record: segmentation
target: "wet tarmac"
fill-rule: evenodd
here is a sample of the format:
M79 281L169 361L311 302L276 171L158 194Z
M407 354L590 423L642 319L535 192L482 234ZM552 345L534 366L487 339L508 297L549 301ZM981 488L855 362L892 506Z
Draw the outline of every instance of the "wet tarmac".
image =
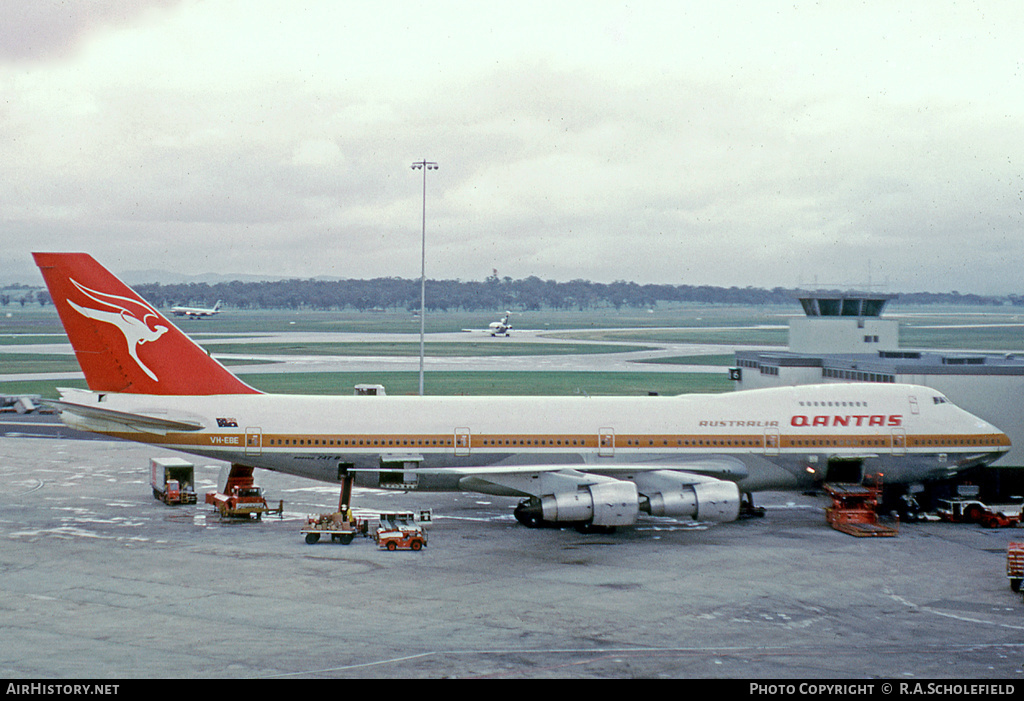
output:
M1005 679L1024 685L1024 600L1010 591L1004 571L1007 542L1024 539L1024 531L939 523L903 524L898 537L858 539L826 527L823 497L784 493L759 494L766 517L710 527L655 518L612 535L582 535L572 530L528 530L511 517L515 500L468 494L425 494L356 490L355 505L360 513L391 509L432 510L428 547L419 553L378 551L372 540L306 545L299 530L308 514L333 511L338 487L257 470L269 500L284 500L284 516L249 522L222 521L208 504L168 507L153 499L148 481L148 460L162 454L136 444L58 437L36 438L15 430L0 438L0 672L3 678L138 678L533 677L801 679ZM221 465L197 460L196 475L200 494L214 489Z

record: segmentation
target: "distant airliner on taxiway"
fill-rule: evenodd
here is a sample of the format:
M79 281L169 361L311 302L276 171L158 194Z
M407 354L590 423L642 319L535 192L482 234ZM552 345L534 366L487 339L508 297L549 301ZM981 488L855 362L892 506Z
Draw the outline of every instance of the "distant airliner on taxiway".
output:
M212 316L220 313L220 309L222 302L218 300L213 308L202 308L182 306L174 306L171 310L172 314L179 317L184 316L191 318L200 318Z

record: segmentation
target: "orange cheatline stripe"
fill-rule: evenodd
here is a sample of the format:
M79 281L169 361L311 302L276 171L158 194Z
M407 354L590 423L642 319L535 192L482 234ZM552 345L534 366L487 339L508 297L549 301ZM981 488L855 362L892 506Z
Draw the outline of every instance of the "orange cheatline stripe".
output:
M400 449L449 449L455 447L477 449L591 449L601 447L613 447L620 450L665 449L766 449L764 434L707 434L677 435L617 434L613 445L599 446L598 436L535 434L496 435L469 435L469 444L454 439L452 434L415 435L411 434L365 434L361 435L279 434L260 434L260 448ZM869 434L848 436L796 435L781 434L768 449L804 450L814 448L864 449L871 448L942 449L946 450L1010 446L1009 438L1004 434L962 435L954 434L920 435L901 435L895 443L891 434ZM188 446L245 448L246 434L240 433L195 434L187 433L172 433L165 436L155 436L147 442ZM111 432L106 435L139 440L140 433Z

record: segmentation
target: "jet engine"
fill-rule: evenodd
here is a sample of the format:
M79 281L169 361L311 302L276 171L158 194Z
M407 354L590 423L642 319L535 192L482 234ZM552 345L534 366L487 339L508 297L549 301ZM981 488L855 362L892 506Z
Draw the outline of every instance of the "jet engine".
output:
M635 474L634 481L611 479L590 484L579 484L575 490L568 489L525 500L515 508L515 516L520 523L532 528L573 525L582 530L603 531L634 524L640 511L656 516L687 516L699 521L725 522L737 520L742 500L736 483L707 476L671 470L658 470Z
M519 504L515 511L516 518L525 525L532 527L561 524L603 528L608 529L635 523L639 510L640 498L635 484L627 481L614 480L592 484L582 485L574 492L561 492L527 500Z
M740 507L740 493L736 483L703 476L694 482L694 476L668 470L637 474L636 479L640 495L639 509L654 516L689 516L699 521L728 522L738 519Z

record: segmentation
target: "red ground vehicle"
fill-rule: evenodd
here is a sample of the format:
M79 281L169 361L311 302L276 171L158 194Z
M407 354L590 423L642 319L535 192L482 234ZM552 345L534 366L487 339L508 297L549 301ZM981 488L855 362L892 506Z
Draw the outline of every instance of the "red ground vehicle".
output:
M194 490L194 465L179 458L151 458L151 485L154 498L160 500L169 505L178 504L193 504L197 502L197 497Z
M998 528L1016 526L1021 520L1021 515L1019 512L1015 514L998 511L986 511L981 517L980 522L983 527L990 528Z
M942 520L955 523L978 523L985 527L991 528L1015 526L1021 521L1022 504L1007 504L991 505L974 498L938 499L936 512Z
M833 505L825 509L827 523L835 529L859 537L893 537L899 533L896 529L878 523L876 508L881 498L881 488L857 484L824 484L824 490L832 497Z
M1007 559L1007 575L1009 579L1011 590L1015 592L1021 592L1022 581L1024 581L1024 542L1012 542L1008 544Z
M253 468L236 465L232 465L222 491L206 493L205 502L213 505L223 518L250 518L254 516L259 521L264 513L283 514L283 500L277 508L271 508L264 497L262 489L254 485Z
M386 512L380 514L379 524L373 536L379 548L393 551L401 549L418 551L427 545L427 536L422 527L416 524L414 514L410 512Z

